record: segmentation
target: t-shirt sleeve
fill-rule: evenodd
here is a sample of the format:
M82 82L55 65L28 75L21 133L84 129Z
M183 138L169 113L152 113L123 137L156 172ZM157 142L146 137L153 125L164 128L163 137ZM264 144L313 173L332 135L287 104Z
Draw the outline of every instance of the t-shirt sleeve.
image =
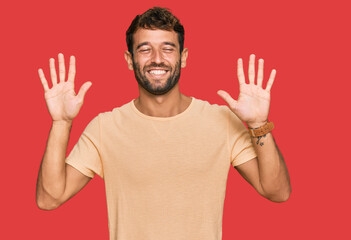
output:
M237 166L246 162L258 156L257 155L253 146L251 140L248 130L240 119L228 108L228 136L229 148L231 152L231 163L233 167Z
M100 154L100 127L99 116L97 116L89 123L80 137L78 141L66 159L65 162L75 168L83 174L91 178L93 178L97 173L103 179L103 168L101 159Z

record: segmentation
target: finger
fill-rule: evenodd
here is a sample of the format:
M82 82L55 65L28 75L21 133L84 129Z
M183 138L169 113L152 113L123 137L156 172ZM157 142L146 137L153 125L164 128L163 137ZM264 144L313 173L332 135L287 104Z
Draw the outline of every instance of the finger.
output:
M59 70L59 76L60 82L64 82L65 80L65 70L64 55L61 53L58 54Z
M249 67L248 72L249 82L250 84L254 84L255 82L255 55L253 54L250 55L249 63Z
M262 87L263 77L264 61L263 59L259 59L258 64L257 82L257 86L259 87Z
M39 77L43 86L45 92L49 90L48 84L46 79L45 77L42 69L38 69L38 71Z
M237 101L232 98L228 93L222 90L220 90L216 93L231 107L229 108L236 109L237 103Z
M70 81L74 82L75 75L76 73L75 58L76 57L72 56L70 58L69 70L68 77L68 81Z
M57 77L55 67L55 60L54 58L50 58L49 62L50 66L50 70L51 78L53 86L57 84Z
M244 84L245 84L245 78L243 66L243 62L241 58L239 58L237 62L237 74L239 82L239 85Z
M269 79L267 83L266 89L265 90L269 92L271 89L272 85L273 85L276 74L276 70L274 69L273 69L270 75Z
M89 88L90 88L92 84L91 82L87 82L83 84L80 89L77 95L78 99L83 102L84 98L85 95Z

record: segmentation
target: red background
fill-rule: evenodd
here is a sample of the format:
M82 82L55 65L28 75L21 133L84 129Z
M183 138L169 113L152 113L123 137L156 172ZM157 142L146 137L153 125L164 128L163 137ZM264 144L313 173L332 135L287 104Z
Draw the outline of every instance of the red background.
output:
M225 104L216 93L219 89L227 90L236 98L238 94L238 85L236 75L236 59L243 57L246 71L249 54L253 53L265 59L265 73L267 77L271 69L277 69L277 77L272 89L272 98L270 118L275 124L274 136L285 158L291 176L292 192L289 201L279 204L270 202L258 195L250 185L232 168L229 172L223 222L223 239L350 239L349 223L350 209L349 179L350 159L350 118L349 114L350 74L350 20L348 1L227 1L221 0L205 2L185 1L114 1L110 0L90 1L23 1L2 2L0 8L1 36L0 52L1 84L1 163L1 224L0 239L108 239L108 227L104 181L97 176L76 196L54 211L43 211L38 209L35 203L35 188L37 175L51 123L45 104L42 87L36 71L41 66L49 78L48 59L64 52L67 61L69 55L75 55L77 60L76 88L89 79L93 84L86 97L84 105L74 124L69 145L70 151L89 121L100 112L112 110L138 96L137 85L132 72L128 70L123 55L126 48L125 32L134 16L155 5L169 7L182 22L186 31L185 45L189 48L188 66L183 70L180 81L182 93L215 103Z

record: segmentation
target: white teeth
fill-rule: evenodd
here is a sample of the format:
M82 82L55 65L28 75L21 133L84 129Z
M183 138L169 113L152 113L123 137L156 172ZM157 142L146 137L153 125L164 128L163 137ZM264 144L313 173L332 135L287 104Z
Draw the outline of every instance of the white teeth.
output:
M150 74L157 75L161 75L166 73L166 71L164 70L153 70L149 71Z

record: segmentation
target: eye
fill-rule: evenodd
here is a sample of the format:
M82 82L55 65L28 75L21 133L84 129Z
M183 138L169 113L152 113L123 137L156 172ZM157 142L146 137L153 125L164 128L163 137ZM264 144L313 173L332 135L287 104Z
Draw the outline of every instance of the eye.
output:
M150 51L150 49L148 48L144 48L146 49L140 49L139 52L144 53L146 53Z
M173 52L175 50L172 48L164 48L163 51L168 52Z

